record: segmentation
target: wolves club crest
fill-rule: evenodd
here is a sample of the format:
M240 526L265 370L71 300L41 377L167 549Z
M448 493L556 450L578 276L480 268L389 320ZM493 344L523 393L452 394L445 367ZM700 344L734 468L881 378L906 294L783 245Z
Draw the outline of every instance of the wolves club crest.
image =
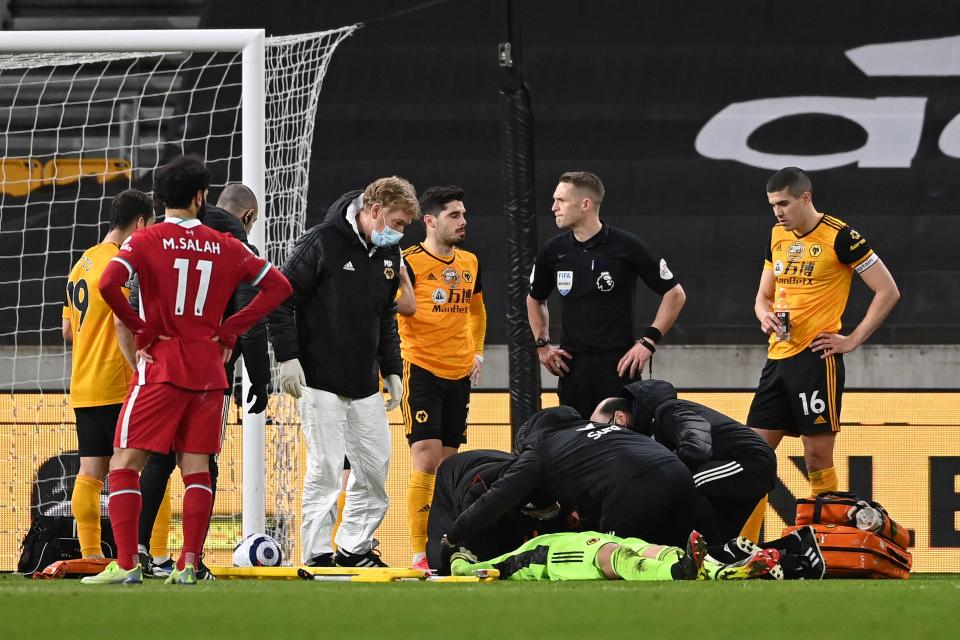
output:
M454 288L459 286L460 282L460 276L454 268L449 267L442 270L441 277L444 283L449 287Z

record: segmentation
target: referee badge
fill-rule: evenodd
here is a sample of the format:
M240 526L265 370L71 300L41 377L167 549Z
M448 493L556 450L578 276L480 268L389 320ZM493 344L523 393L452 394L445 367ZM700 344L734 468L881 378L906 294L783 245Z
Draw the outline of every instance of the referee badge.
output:
M556 285L558 290L561 295L565 296L571 291L573 282L573 271L557 271L556 276Z

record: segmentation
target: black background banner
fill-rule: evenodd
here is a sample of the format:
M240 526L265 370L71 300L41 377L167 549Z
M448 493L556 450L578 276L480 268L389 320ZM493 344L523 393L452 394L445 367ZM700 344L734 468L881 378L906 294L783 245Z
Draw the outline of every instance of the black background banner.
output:
M871 45L960 37L960 3L944 2L749 0L730 4L690 0L667 3L561 1L524 3L525 71L533 102L540 242L556 232L549 209L558 174L584 168L602 176L608 192L600 216L643 237L661 252L686 289L689 299L669 340L675 343L762 343L752 309L772 219L763 187L773 169L737 160L733 141L705 155L697 137L731 105L755 105L761 113L740 146L795 165L794 159L850 152L850 161L811 172L816 208L847 221L869 240L896 278L903 299L872 342L935 343L960 341L956 241L960 233L960 120L960 70L944 63L960 57L957 40L942 40L934 56L918 50L896 52L897 70L863 70L852 58L851 50ZM505 342L506 262L500 174L497 43L505 38L506 2L453 2L365 27L343 43L334 56L321 94L311 167L309 224L321 221L325 207L342 193L384 175L401 174L421 189L433 184L459 184L467 190L468 246L483 263L490 342ZM212 0L204 27L266 27L269 36L331 28L397 11L410 3L365 0L343 3L292 1ZM847 117L812 111L777 115L772 105L814 97L820 106L848 98ZM855 283L844 325L849 329L861 318L871 297L863 283ZM643 292L637 323L645 326L653 316L658 300ZM712 129L723 140L736 141L734 117ZM419 228L406 239L407 244L423 237Z
M588 169L601 175L608 190L601 217L641 235L662 253L687 290L688 301L670 341L694 343L762 343L752 311L764 248L773 220L763 188L773 170L701 155L696 148L697 135L714 116L732 104L765 99L813 96L871 99L883 97L925 98L918 144L908 167L861 167L856 163L812 172L816 207L846 221L868 238L897 280L903 298L873 342L957 342L960 304L954 297L958 273L953 240L959 234L960 160L942 152L937 142L950 121L960 114L960 76L867 76L845 53L865 45L960 36L960 5L951 2L817 1L802 3L756 0L730 4L691 0L667 3L592 2L524 2L525 73L534 106L540 242L556 232L549 209L557 176L568 169ZM311 175L311 220L341 192L387 173L404 174L420 189L435 183L456 183L467 188L468 242L484 263L491 341L504 342L505 268L498 138L496 43L505 38L506 2L452 2L364 28L342 45L335 56L322 93ZM758 128L749 138L748 147L774 155L805 156L853 151L866 144L866 130L851 119L812 113L780 118ZM314 15L316 28L327 28L392 12L405 3L363 0L319 10L307 2L292 2L288 13L272 11L266 22L277 33L304 29ZM849 328L860 320L870 300L869 289L856 282L844 323ZM209 26L234 26L229 16L243 16L246 11L219 11L214 0ZM657 301L644 293L637 324L652 320ZM887 127L917 127L893 117Z

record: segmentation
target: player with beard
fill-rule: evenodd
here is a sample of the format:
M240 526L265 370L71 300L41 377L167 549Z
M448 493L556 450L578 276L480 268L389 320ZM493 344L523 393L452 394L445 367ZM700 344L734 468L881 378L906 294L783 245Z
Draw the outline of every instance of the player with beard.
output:
M427 526L437 469L441 461L454 454L464 442L471 384L477 385L482 366L486 319L479 262L476 255L459 247L465 239L467 223L463 189L453 186L434 186L425 190L420 197L420 207L426 229L426 240L403 251L404 260L413 289L413 314L401 303L398 324L403 362L403 393L401 407L413 459L407 494L407 504L414 568L429 568L426 556Z

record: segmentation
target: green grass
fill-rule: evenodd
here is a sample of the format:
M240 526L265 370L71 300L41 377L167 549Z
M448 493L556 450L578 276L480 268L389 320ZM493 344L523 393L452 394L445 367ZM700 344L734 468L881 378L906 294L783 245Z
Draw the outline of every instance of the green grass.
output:
M443 638L447 640L522 638L635 638L645 640L661 638L812 638L875 639L898 637L914 639L957 637L960 576L922 574L905 581L860 581L697 583L500 583L485 585L421 583L369 584L238 580L203 583L194 588L166 586L154 580L139 587L89 587L74 580L32 581L10 575L0 575L0 639L49 638L83 639L172 637L223 638Z

